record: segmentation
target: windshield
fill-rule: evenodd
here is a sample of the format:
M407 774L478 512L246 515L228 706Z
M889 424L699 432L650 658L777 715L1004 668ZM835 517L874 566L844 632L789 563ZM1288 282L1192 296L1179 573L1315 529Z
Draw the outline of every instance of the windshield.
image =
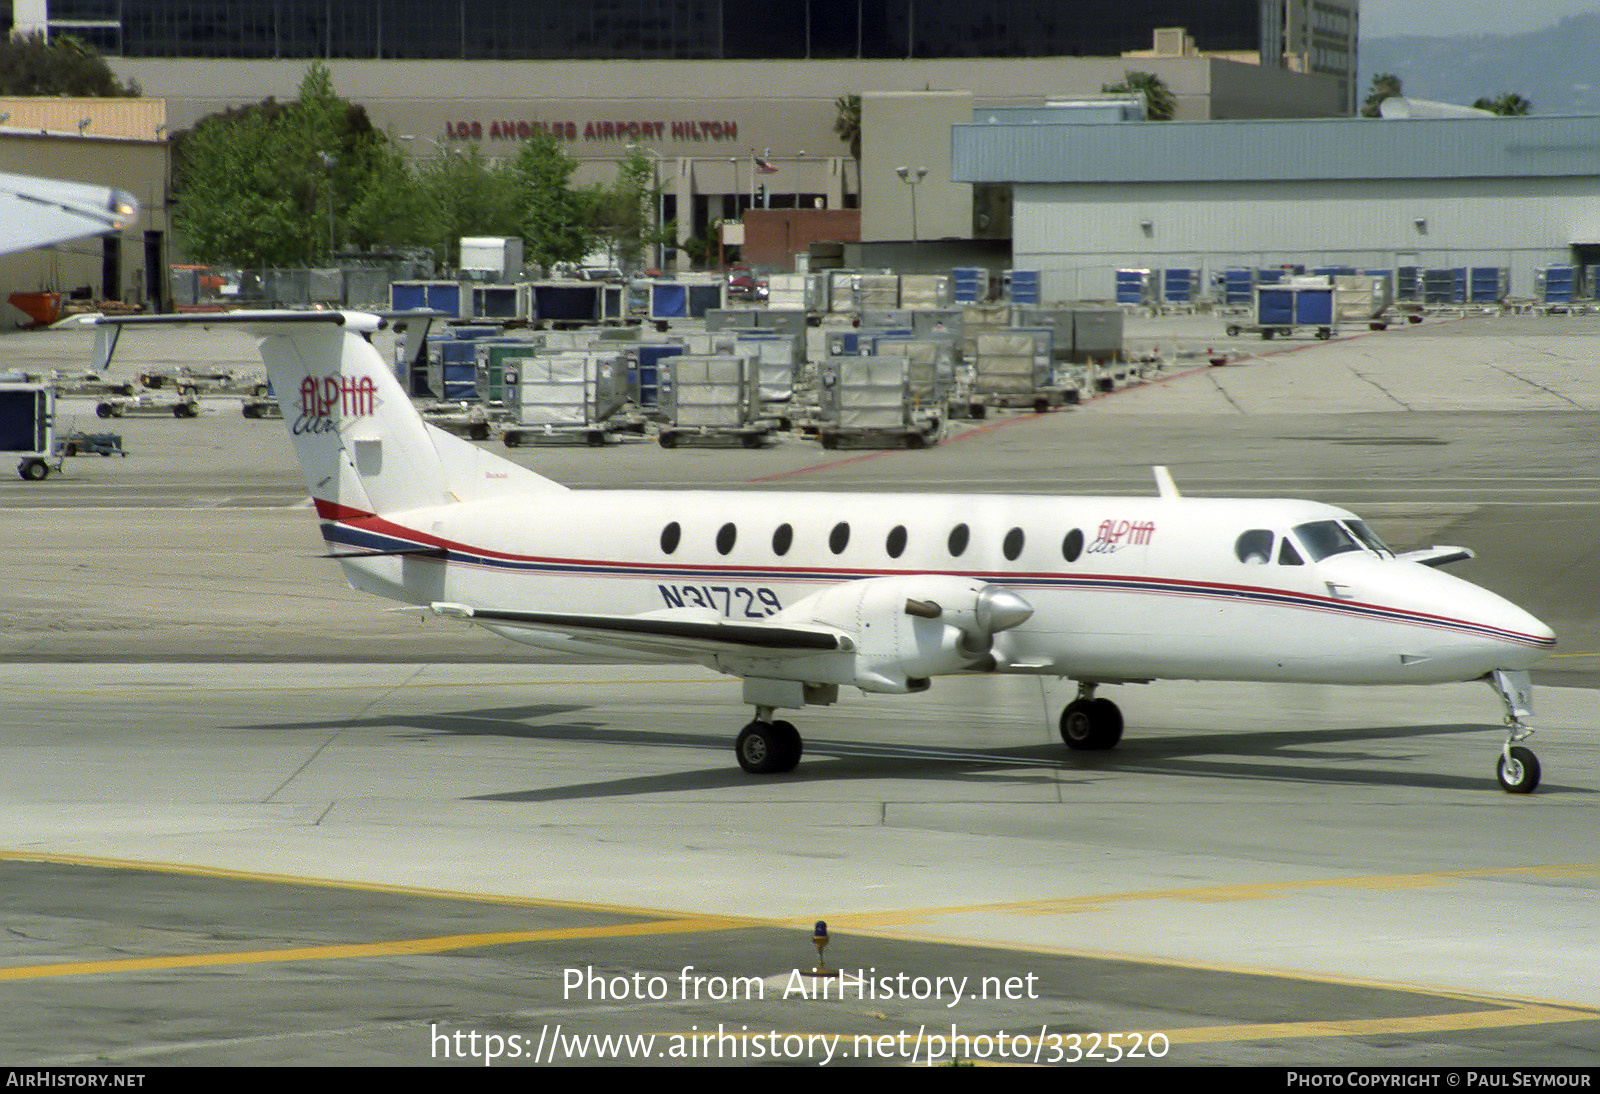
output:
M1300 524L1293 530L1314 561L1319 561L1330 556L1346 552L1363 550L1363 544L1339 522L1334 520L1327 520Z
M1350 519L1343 522L1367 547L1381 556L1393 557L1394 551L1389 547L1367 527L1363 521L1356 519Z

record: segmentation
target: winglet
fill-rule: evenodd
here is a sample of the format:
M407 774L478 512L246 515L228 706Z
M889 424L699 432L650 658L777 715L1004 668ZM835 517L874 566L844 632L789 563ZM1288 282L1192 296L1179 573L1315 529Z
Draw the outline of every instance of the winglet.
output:
M1159 497L1164 498L1177 498L1181 496L1179 491L1167 467L1163 465L1157 465L1152 468L1158 489Z

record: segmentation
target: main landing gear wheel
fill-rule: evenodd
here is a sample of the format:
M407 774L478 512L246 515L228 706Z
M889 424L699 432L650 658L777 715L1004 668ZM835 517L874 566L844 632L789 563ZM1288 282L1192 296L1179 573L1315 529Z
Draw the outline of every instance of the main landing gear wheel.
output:
M1540 781L1541 771L1536 755L1528 748L1513 745L1504 751L1497 764L1497 777L1503 789L1509 793L1527 794L1533 791Z
M1114 748L1121 739L1123 729L1123 718L1119 708L1110 700L1102 698L1080 698L1067 705L1060 718L1060 732L1063 740L1071 750L1104 750Z
M801 736L794 725L782 720L767 722L756 720L745 726L738 736L735 747L736 756L741 767L751 774L776 774L793 770L801 758L803 747Z

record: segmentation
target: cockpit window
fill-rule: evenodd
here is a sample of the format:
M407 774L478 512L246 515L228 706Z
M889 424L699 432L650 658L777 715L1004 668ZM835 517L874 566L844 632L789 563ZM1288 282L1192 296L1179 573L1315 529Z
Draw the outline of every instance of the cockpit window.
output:
M1286 535L1281 542L1277 564L1287 566L1298 566L1304 564L1302 557L1295 548L1291 539Z
M1295 534L1315 562L1340 553L1363 550L1363 544L1339 522L1333 519L1302 524L1294 528Z
M1263 529L1245 531L1238 537L1235 547L1236 556L1240 561L1252 564L1265 564L1271 559L1274 542L1274 535L1272 531Z
M1370 549L1381 556L1392 557L1395 553L1360 520L1356 519L1348 519L1342 523L1352 532Z

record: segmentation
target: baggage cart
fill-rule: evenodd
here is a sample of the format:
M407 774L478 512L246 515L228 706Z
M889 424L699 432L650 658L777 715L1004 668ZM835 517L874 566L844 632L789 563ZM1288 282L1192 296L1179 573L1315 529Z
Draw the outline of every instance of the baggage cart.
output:
M910 358L896 355L835 357L823 365L822 390L822 422L817 431L823 448L900 446L919 449L938 442L945 424L944 406L935 399L922 400L913 385Z
M1263 340L1309 333L1320 339L1329 340L1336 331L1338 322L1334 300L1334 287L1323 278L1318 278L1315 284L1300 284L1294 279L1274 285L1258 285L1256 292L1256 323L1250 325L1231 323L1224 329L1231 338L1243 333L1259 333Z
M1018 408L1043 413L1077 401L1077 383L1058 384L1054 358L1054 339L1052 330L1014 328L992 329L975 328L969 325L962 346L963 361L971 370L972 397L967 411L975 418L983 418L988 408Z
M63 457L57 453L54 439L55 395L49 385L35 384L0 383L0 450L18 458L17 472L26 481L39 481L47 478L51 470L61 471Z
M754 357L718 354L704 355L685 355L665 359L670 378L663 386L662 405L667 421L657 436L662 447L673 448L683 444L715 444L738 443L753 449L767 444L778 423L760 416L759 365Z
M123 447L121 434L107 432L89 433L79 430L62 437L55 438L53 450L56 455L63 457L70 457L82 455L99 455L105 458L114 455L125 457L127 453Z
M627 395L627 365L622 352L593 350L535 354L520 358L508 357L503 361L507 408L512 419L502 427L502 441L508 447L536 444L584 443L596 447L605 445L628 424L621 414Z

